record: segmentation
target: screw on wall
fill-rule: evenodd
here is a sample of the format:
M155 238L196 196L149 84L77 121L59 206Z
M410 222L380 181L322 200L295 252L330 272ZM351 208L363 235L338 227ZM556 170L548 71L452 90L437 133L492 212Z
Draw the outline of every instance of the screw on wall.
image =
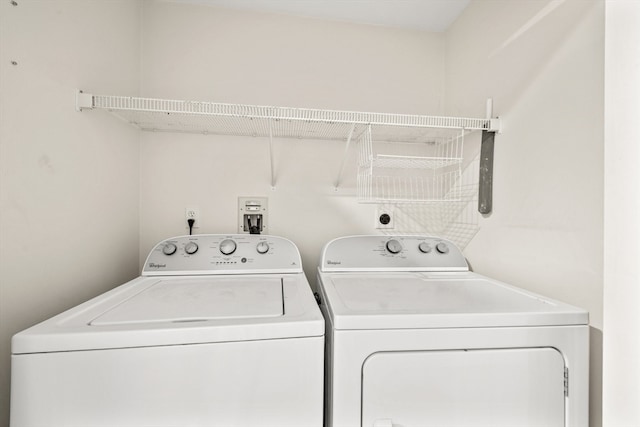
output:
M11 0L10 3L13 7L18 6L18 4L15 0ZM12 60L11 63L13 66L17 66L18 64L18 62L14 60Z

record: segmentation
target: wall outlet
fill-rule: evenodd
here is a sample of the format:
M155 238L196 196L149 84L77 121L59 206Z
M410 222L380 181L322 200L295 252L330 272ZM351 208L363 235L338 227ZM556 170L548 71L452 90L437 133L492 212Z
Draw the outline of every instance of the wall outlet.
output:
M195 207L188 207L186 208L185 209L185 227L188 231L189 227L187 220L191 219L195 220L193 228L195 229L200 228L200 213L199 208Z
M386 206L380 206L376 208L375 225L375 229L395 229L395 211L393 208Z

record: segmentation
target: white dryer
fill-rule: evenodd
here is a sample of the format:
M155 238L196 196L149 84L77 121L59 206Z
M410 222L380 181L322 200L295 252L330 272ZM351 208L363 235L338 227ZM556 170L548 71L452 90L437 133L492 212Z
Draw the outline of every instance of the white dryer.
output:
M322 426L324 321L301 267L299 251L290 240L272 236L246 235L196 235L171 238L158 244L148 256L141 276L87 302L15 335L12 344L11 427L71 426L80 427L149 427L204 426L281 427Z
M318 271L321 306L326 321L325 422L328 427L534 427L588 426L588 312L471 272L461 251L447 240L425 237L352 236L333 240L325 246Z

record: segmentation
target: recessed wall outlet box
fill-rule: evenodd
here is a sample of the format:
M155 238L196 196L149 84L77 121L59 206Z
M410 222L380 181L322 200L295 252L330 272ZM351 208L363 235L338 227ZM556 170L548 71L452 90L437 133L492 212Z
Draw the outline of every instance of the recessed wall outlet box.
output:
M194 229L199 228L200 228L200 211L198 207L190 206L192 207L186 207L185 210L185 227L187 230L189 229L188 222L189 219L194 219L195 221L193 227Z
M238 229L239 233L258 234L268 234L268 197L238 197Z
M380 206L376 208L375 225L375 229L395 229L395 210L388 206Z

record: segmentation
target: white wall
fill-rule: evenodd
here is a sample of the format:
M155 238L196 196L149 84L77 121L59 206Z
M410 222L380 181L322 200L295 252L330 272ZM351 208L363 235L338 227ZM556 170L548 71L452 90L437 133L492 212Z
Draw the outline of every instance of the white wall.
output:
M98 112L75 112L75 87L107 93L116 92L137 93L139 74L139 31L140 5L137 1L119 0L101 2L76 0L17 0L17 7L4 0L0 7L0 426L8 425L9 407L10 337L17 332L137 275L139 159L138 133Z
M144 4L142 92L145 96L269 105L438 115L442 110L443 76L443 35L264 14L233 11L203 6L148 1ZM279 140L274 143L276 190L271 190L268 144L266 139L194 135L143 133L141 155L141 260L158 240L185 232L184 208L193 205L200 207L203 226L197 232L230 233L237 229L237 196L265 196L269 198L270 233L290 238L301 248L306 274L315 283L315 270L322 246L332 238L343 235L374 232L374 207L357 204L355 200L355 169L352 149L343 184L337 193L332 189L340 168L344 147L343 142Z
M494 97L494 112L504 118L504 132L496 137L494 172L494 204L492 214L481 219L479 232L464 251L476 271L587 309L590 313L591 332L591 426L599 426L601 421L602 287L603 275L603 132L604 2L598 1L569 0L565 1L479 1L473 1L447 33L446 50L446 114L482 116L485 98Z
M605 136L605 194L604 333L603 418L605 426L632 427L640 425L640 313L638 306L640 299L640 131L638 125L640 113L640 1L606 1Z

